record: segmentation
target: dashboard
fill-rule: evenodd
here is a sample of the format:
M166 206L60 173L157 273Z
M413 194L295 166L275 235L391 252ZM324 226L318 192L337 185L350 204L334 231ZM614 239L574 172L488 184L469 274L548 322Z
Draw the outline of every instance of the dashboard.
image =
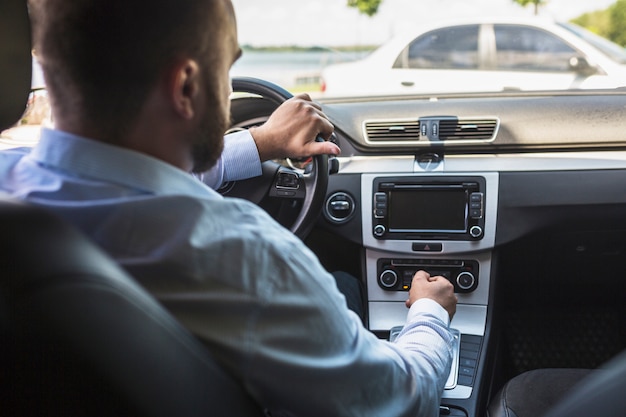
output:
M403 98L395 100L331 100L324 103L324 110L336 127L337 140L342 149L338 172L330 177L324 212L315 229L341 242L337 250L346 260L327 254L311 237L310 246L332 267L350 268L347 261L360 265L352 271L362 277L366 287L369 329L382 338L392 338L406 318L405 300L412 276L419 268L446 277L453 283L459 302L451 327L459 331L455 362L442 399L442 412L468 416L482 415L490 395L512 374L523 371L519 365L502 372L499 364L524 354L510 344L513 337L507 334L508 319L518 312L524 318L545 310L543 317L527 323L538 328L544 322L555 326L567 319L550 315L561 307L566 312L573 302L587 296L586 308L597 309L600 298L612 318L623 317L623 303L603 293L624 289L624 281L616 278L598 282L599 290L585 295L583 276L596 272L623 270L620 260L626 249L620 240L626 227L626 142L624 138L626 95L618 92L600 93L563 94L521 94L498 98ZM622 329L607 352L615 353L626 347L625 333ZM547 358L539 365L585 367L580 363L552 363ZM581 344L598 342L592 339Z

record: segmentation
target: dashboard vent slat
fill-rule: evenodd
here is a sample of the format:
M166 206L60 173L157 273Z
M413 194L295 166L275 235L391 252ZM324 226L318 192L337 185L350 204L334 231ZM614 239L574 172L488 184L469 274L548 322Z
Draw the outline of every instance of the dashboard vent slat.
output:
M365 127L367 138L371 141L412 141L419 140L420 136L420 122L416 120L412 121L379 122L366 122Z
M497 120L481 119L463 119L459 120L455 119L442 119L439 123L439 140L477 140L481 141L493 139L497 126Z

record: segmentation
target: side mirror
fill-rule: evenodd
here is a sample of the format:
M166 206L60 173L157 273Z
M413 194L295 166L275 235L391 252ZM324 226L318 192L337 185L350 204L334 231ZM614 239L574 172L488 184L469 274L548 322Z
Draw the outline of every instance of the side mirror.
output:
M599 71L597 67L589 62L586 57L580 56L574 56L569 59L569 66L571 70L581 75L590 76L598 73Z

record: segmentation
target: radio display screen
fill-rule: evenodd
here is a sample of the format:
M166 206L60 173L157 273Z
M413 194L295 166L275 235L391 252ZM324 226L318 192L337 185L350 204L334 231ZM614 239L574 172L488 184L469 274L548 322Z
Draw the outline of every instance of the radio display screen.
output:
M461 188L449 188L437 189L427 188L425 189L395 189L389 193L389 202L388 223L390 231L399 232L467 232L467 219L468 195L466 190Z

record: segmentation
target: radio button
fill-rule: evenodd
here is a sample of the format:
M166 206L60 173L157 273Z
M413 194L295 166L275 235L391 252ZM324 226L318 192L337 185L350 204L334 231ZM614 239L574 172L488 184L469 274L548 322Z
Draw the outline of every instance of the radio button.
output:
M374 216L377 218L384 218L387 214L387 196L385 193L377 192L374 196Z
M386 230L385 226L379 224L374 227L373 232L374 236L378 237L382 237L385 234Z
M483 217L484 203L484 193L480 192L474 192L470 194L470 217L473 219L479 219Z
M473 226L472 226L469 231L470 236L474 238L478 238L482 236L483 232L483 229L479 226L475 226L477 225Z
M476 283L476 280L473 274L470 272L465 271L465 272L458 273L460 274L456 277L456 283L461 290L465 290L466 291L472 289Z
M470 217L473 219L479 219L483 217L483 213L482 210L478 209L473 209L471 210L470 211Z
M380 274L379 279L379 284L384 288L389 289L393 288L397 285L398 281L398 277L395 271L391 270L385 270Z

